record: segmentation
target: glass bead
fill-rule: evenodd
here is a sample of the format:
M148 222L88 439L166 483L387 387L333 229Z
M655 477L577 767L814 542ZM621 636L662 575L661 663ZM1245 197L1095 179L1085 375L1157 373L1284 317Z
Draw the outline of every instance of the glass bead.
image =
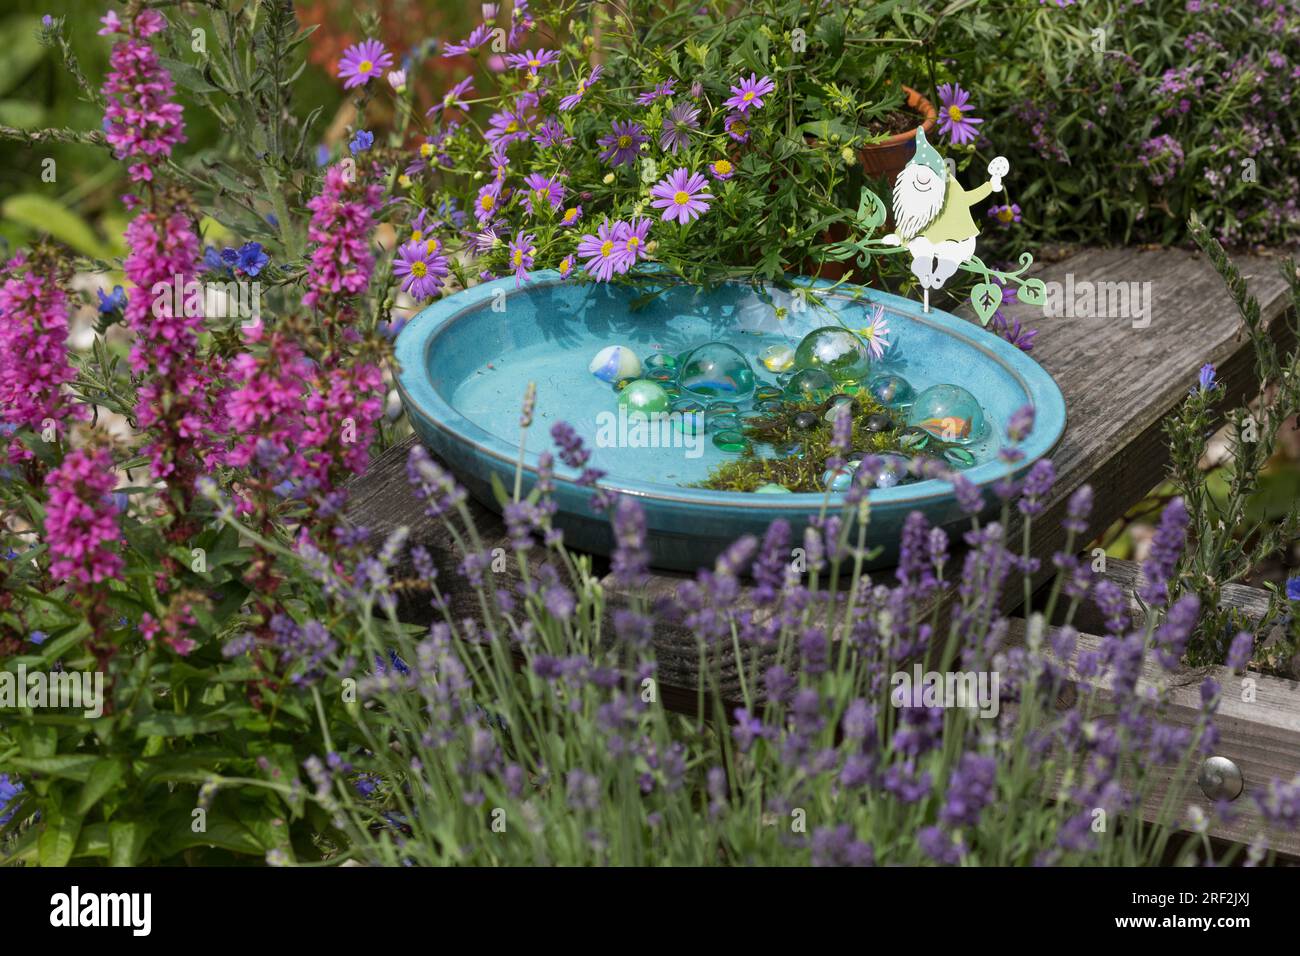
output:
M984 413L972 394L962 387L950 384L941 384L925 389L916 398L908 413L908 424L921 429L936 438L948 443L969 444L982 437L984 426Z
M618 394L618 405L625 410L629 417L635 415L646 416L668 412L670 408L669 397L658 383L645 379L639 379L631 383Z
M787 494L791 493L790 489L776 483L767 483L757 488L754 493L761 494Z
M769 371L776 373L784 372L792 368L795 363L795 350L786 344L776 344L766 348L759 354L759 362Z
M840 326L826 326L814 330L804 337L795 352L795 365L800 369L819 369L825 372L834 380L844 382L861 380L867 373L870 365L870 355L866 347L856 334Z
M773 399L780 399L783 395L783 390L776 386L764 384L756 387L754 393L753 397L756 402Z
M707 399L747 400L752 394L755 386L753 371L744 356L734 347L722 342L709 342L691 351L680 366L677 380L684 393Z
M887 407L900 408L911 405L915 398L915 391L912 385L903 377L893 374L884 374L873 377L867 384L868 391L879 403Z
M648 356L643 363L645 369L666 368L676 368L677 364L677 357L668 353L656 352Z
M785 394L789 400L823 402L834 393L835 384L828 373L820 369L811 368L801 370L794 375L786 387Z
M642 366L636 354L628 346L612 345L601 349L591 361L588 370L597 378L607 383L612 383L625 379L635 379L641 376Z
M828 491L839 492L847 491L852 485L854 476L859 466L859 461L850 461L835 469L827 469L822 476L823 485Z
M748 444L747 440L739 430L724 430L713 434L713 443L719 450L729 453L739 453L744 451Z

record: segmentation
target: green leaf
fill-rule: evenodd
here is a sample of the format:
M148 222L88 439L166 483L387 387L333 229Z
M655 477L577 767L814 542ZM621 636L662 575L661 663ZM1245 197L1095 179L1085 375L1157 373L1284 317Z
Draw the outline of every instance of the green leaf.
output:
M113 821L108 825L109 851L109 866L126 867L135 866L149 836L155 828L152 824L134 821Z
M96 761L90 770L80 794L77 805L77 813L83 816L106 794L116 787L125 774L126 766L124 761L113 758L103 758Z
M91 227L81 217L65 208L58 202L45 196L32 193L24 193L9 197L0 208L0 213L5 219L18 223L39 234L47 234L78 252L94 258L108 258L112 252L99 238Z
M38 843L40 865L44 867L62 867L68 864L77 845L82 823L82 816L57 813L48 813Z
M46 109L40 104L26 100L16 99L0 100L0 123L24 130L32 130L43 126Z
M137 739L151 736L170 737L188 736L212 732L222 729L230 724L229 707L203 714L178 714L156 713L137 721L134 726Z
M159 61L171 74L176 84L182 88L197 93L207 93L220 92L219 88L210 84L197 67L184 61L160 56Z
M39 16L31 15L17 15L0 22L0 34L6 39L0 50L0 94L6 94L18 84L44 56L45 50L36 38L36 32L40 26Z
M93 754L65 754L39 757L15 757L10 761L14 767L32 772L81 782L88 780L91 770L100 758ZM53 734L54 730L51 726L48 731Z

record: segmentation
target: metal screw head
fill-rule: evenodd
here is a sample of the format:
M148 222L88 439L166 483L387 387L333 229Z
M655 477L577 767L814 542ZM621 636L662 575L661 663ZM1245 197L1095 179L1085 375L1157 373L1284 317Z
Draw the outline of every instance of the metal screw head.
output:
M1240 795L1244 787L1243 775L1237 765L1230 759L1220 756L1212 756L1203 761L1198 774L1198 784L1208 799L1232 801Z

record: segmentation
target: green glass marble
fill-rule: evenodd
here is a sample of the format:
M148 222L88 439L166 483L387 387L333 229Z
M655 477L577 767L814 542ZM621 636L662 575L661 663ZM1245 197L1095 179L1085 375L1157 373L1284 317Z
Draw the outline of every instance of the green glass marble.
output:
M706 410L714 412L738 414L741 410L741 405L736 402L724 400L713 400L705 403Z
M675 400L683 397L683 394L679 386L671 382L666 383L661 383L662 387L670 399Z
M676 382L677 372L671 368L661 366L649 370L644 374L647 379L661 383Z
M739 430L723 430L713 435L713 443L719 450L729 453L742 453L746 448L749 442Z
M936 438L948 443L969 444L982 437L984 426L984 414L979 404L971 393L959 386L950 384L941 384L926 389L917 396L908 413L907 421L909 425L919 428Z
M837 326L825 326L812 331L800 342L795 353L795 366L800 369L821 369L836 381L845 382L861 380L867 373L870 365L870 355L866 347L858 336L847 329Z
M832 395L835 389L835 383L829 374L821 369L810 368L801 370L792 377L785 390L786 397L794 401L804 401L823 402Z
M926 447L929 443L931 436L926 431L916 428L908 428L899 436L899 446L906 450L920 450Z
M975 456L965 449L960 447L951 447L944 450L944 457L949 463L961 468L968 468L975 464Z
M618 394L618 405L625 410L628 416L639 415L647 417L651 415L668 412L671 404L668 396L658 383L645 379L639 379L631 383Z
M767 483L757 488L754 493L761 494L790 494L791 490L782 485L774 483Z
M732 346L722 342L709 342L691 351L680 366L677 381L685 393L701 398L743 401L749 399L755 389L755 379L749 363L741 352Z
M893 408L901 408L911 405L915 398L915 391L912 385L905 379L900 376L892 374L882 374L871 378L867 385L868 392L882 405Z
M756 402L773 399L780 399L783 395L783 390L776 386L764 384L756 387L754 393L753 397Z
M784 408L785 404L783 400L775 399L767 399L755 402L754 407L756 410L773 414L780 413Z

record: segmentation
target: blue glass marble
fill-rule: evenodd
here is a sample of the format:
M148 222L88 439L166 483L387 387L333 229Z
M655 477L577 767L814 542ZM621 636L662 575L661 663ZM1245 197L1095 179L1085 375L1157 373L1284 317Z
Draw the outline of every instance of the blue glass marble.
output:
M884 374L873 377L867 384L868 392L882 405L892 408L901 408L911 405L915 398L915 390L911 384L901 376L893 374Z
M835 383L827 372L820 369L802 369L794 375L786 387L785 394L789 400L823 402L835 391Z
M722 342L709 342L691 351L679 366L677 380L684 393L707 399L747 400L753 393L755 386L754 375L749 363L741 352L732 346Z
M984 430L984 414L979 404L971 393L960 386L949 384L940 384L926 389L919 394L908 412L907 423L924 431L933 437L945 442L959 444L969 444L980 439Z

